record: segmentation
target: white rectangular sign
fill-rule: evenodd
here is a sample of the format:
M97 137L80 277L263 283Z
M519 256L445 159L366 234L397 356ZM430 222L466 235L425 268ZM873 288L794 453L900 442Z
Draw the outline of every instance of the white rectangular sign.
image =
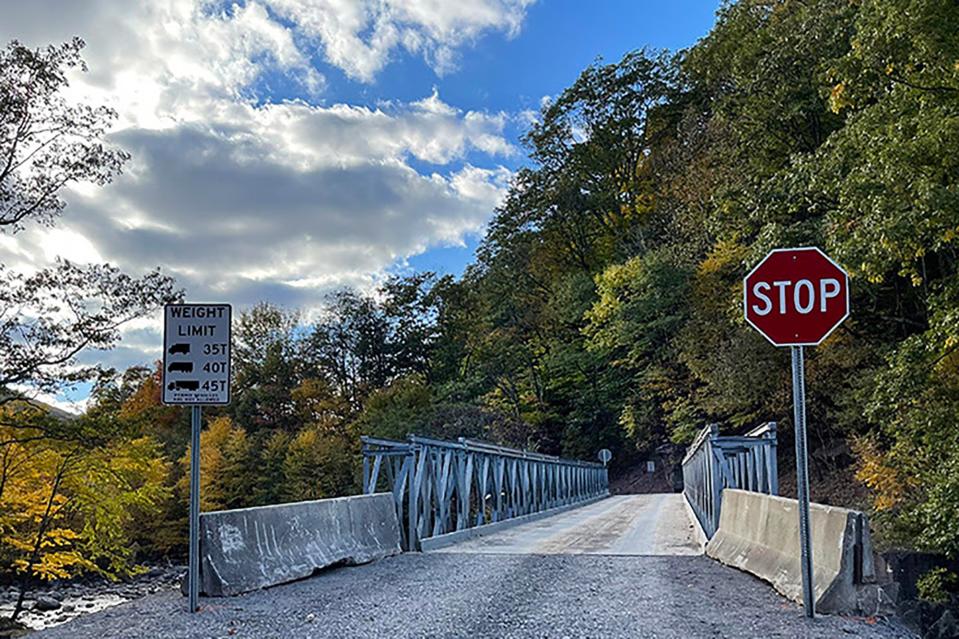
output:
M165 306L164 331L164 348L162 378L162 400L164 404L187 405L216 405L228 404L230 400L230 376L231 306L227 304L172 304Z

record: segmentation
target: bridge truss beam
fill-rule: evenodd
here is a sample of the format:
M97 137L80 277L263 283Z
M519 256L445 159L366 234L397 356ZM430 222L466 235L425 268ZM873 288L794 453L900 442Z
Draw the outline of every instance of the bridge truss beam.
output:
M777 440L776 422L768 422L741 436L719 436L719 425L713 424L705 427L691 444L683 461L684 492L707 537L711 539L719 525L721 502L721 493L724 488L732 488L774 495L778 495Z
M419 550L424 539L578 503L608 494L608 474L601 464L571 460L501 446L461 437L455 442L410 435L405 441L361 437L363 457L363 492L370 495L383 485L391 492L403 532L403 547L407 550Z

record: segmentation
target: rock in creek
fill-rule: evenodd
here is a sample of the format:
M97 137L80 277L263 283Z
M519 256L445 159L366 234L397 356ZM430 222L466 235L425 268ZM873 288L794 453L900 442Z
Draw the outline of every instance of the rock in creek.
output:
M33 606L33 610L45 612L56 610L61 607L61 603L55 599L49 596L39 596Z

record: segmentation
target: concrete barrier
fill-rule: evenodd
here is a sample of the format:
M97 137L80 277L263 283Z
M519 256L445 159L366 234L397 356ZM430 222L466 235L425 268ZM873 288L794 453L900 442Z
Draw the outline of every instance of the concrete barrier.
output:
M726 564L751 573L769 582L783 595L797 602L802 602L798 505L797 500L726 488L722 495L722 507L719 528L706 547L706 554ZM810 512L816 608L823 613L876 614L894 606L894 596L890 596L888 584L878 583L866 516L860 512L818 504L811 504Z
M201 592L208 596L229 596L307 577L317 570L335 564L359 564L400 553L400 533L391 494L384 493L277 505L273 506L203 513L200 522Z

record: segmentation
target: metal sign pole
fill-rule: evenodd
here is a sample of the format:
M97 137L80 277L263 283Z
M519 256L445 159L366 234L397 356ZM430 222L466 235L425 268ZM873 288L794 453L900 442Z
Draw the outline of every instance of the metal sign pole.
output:
M189 517L189 571L188 575L189 607L191 613L198 611L199 581L199 517L200 507L199 500L200 458L199 454L202 407L194 404L191 417L192 429L190 494Z
M230 401L232 322L232 306L223 303L203 304L168 304L164 307L163 356L161 401L166 405L191 406L191 436L187 594L191 613L197 612L200 583L200 440L203 405L228 405Z
M805 397L804 366L804 352L802 346L791 346L796 463L797 467L797 493L799 509L801 557L801 566L803 586L803 599L805 615L811 618L815 616L814 578L812 560L812 543L810 534L809 491Z

